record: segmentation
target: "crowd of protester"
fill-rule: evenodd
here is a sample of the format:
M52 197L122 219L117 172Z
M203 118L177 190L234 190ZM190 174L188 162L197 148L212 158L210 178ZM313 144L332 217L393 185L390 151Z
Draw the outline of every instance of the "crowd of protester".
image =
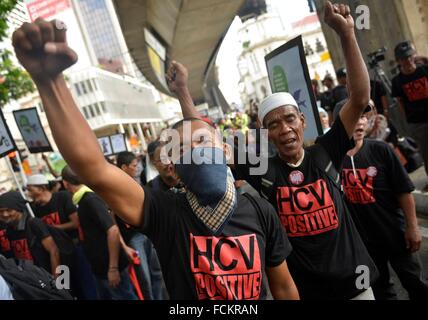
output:
M162 151L169 141L161 139L151 142L144 157L123 151L113 159L105 159L93 133L78 109L61 73L76 62L77 55L65 42L65 30L41 19L25 24L14 33L13 42L18 59L32 77L43 101L56 144L68 164L60 173L54 172L46 157L47 166L56 179L49 182L43 174L30 175L26 188L26 200L20 192L12 191L0 195L0 299L18 299L11 272L5 272L6 261L12 259L21 266L30 262L54 280L62 277L60 266L68 266L70 276L69 297L80 300L243 299L265 299L380 300L397 298L390 276L388 262L392 266L411 299L428 299L428 286L417 252L422 244L412 192L414 188L405 166L410 159L400 151L397 135L388 117L388 104L381 84L371 82L354 34L354 23L347 5L333 5L327 2L324 21L340 36L347 67L337 71L338 86L329 74L322 81L325 91L315 90L323 134L310 146L304 145L305 119L298 104L291 94L283 92L270 95L259 104L252 102L247 113L233 112L216 123L201 117L195 108L187 86L188 70L178 62L173 61L166 75L169 88L179 99L184 119L172 126L179 136L178 156ZM414 63L415 49L407 42L398 44L395 53L401 72L393 81L393 96L398 97L427 167L426 140L428 117L428 66ZM269 140L266 173L252 174L251 152L260 153L259 145L255 151L239 143L226 144L227 137L247 134L252 128L259 131L267 128ZM242 150L248 161L230 163ZM365 267L367 279L359 284L360 266ZM425 83L425 90L417 91L419 83ZM185 135L189 129L193 137Z

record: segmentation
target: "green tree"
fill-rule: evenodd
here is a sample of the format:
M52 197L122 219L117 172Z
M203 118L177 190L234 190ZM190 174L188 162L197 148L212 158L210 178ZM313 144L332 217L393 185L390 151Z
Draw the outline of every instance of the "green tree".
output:
M2 106L13 100L15 100L29 93L34 92L35 88L29 75L20 68L14 65L10 58L11 53L5 49L4 51L0 52L0 106ZM17 0L0 0L0 42L4 40L8 35L7 16L17 4Z

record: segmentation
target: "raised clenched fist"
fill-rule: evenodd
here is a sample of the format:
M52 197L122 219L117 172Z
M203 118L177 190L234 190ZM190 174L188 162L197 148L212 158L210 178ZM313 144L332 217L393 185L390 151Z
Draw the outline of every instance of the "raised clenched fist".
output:
M77 61L77 54L67 45L66 38L66 29L64 24L56 20L49 22L39 18L33 23L25 23L13 33L12 40L16 55L20 62L36 82L55 78L65 70Z
M181 64L175 61L172 61L165 76L168 84L168 86L171 92L175 93L179 90L183 88L187 87L188 76L188 72L186 68Z
M333 4L329 1L327 1L325 6L324 19L327 24L340 36L342 36L352 32L354 32L354 21L350 13L350 8L348 5L340 4Z

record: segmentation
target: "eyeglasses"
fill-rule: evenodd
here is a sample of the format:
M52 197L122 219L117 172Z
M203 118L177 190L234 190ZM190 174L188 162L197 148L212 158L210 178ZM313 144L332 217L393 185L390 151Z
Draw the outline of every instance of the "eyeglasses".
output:
M365 109L363 113L363 114L371 112L374 110L374 106L373 105L369 103Z

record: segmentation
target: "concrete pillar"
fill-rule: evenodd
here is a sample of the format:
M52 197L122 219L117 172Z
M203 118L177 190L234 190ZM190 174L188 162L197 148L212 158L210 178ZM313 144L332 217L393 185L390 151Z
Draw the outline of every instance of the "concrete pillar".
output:
M135 131L133 125L134 124L128 124L129 133L131 137L135 135Z
M143 150L147 150L147 145L142 129L141 125L142 125L141 123L137 123L136 125L137 127L137 131L140 141L141 139L142 148Z
M156 130L152 121L150 124L150 130L152 135L154 139L157 139L157 135Z
M125 130L124 129L123 124L119 123L118 127L119 129L119 133L125 134Z

